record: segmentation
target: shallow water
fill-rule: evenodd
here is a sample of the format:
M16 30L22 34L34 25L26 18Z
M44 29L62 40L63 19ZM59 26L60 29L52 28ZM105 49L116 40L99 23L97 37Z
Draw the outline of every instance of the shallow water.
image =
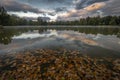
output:
M87 54L93 56L95 56L120 57L120 28L116 27L79 27L34 27L28 28L30 27L23 28L25 27L19 28L16 27L12 28L6 28L0 29L0 53L15 53L19 51L29 50L42 48L55 49L59 49L63 48L73 50L79 50L82 52L80 53Z

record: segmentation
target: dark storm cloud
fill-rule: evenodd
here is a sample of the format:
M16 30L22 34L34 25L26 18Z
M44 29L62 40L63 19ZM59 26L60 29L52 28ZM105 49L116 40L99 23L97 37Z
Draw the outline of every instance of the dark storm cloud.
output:
M50 3L57 3L55 2L59 3L62 3L66 1L67 0L42 0L41 1L45 2ZM39 1L40 1L40 0L37 0Z
M57 7L59 8L55 8L55 12L62 12L67 11L67 8L65 7Z
M116 15L120 16L120 0L114 0L111 2L102 9L101 9L104 13L105 17L107 15Z
M10 0L2 0L1 2L3 6L8 10L6 11L16 11L20 12L18 11L29 12L27 11L31 12L38 13L43 13L43 11L38 10L38 9L31 6L27 4L16 2L18 1Z
M41 7L45 9L54 9L58 7L71 7L72 4L73 6L73 0L29 0L29 2L26 0L19 0L22 2L27 2L35 6Z
M55 16L57 14L54 12L50 13L48 13L48 15L53 16Z
M83 0L79 1L76 5L76 9L81 9L87 6L97 2L101 2L110 1L108 0Z
M9 11L14 12L12 13L18 12L19 17L21 14L19 14L20 11L27 12L31 12L36 13L33 16L35 15L35 17L41 15L47 17L49 16L50 17L54 19L57 17L59 18L57 19L66 20L74 20L84 17L91 16L95 16L99 15L103 16L110 15L120 15L120 0L0 0L0 4L1 2L3 6ZM27 16L31 17L33 15L29 14ZM25 14L27 14L28 13L25 13L21 15L23 16Z
M71 0L34 0L36 1L32 0L28 0L32 2L36 2L49 3L53 3L51 4L56 3L71 3L73 1Z

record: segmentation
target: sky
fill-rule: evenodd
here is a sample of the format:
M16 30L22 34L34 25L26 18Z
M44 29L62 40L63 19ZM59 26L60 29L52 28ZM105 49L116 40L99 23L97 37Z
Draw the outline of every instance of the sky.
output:
M0 5L5 7L5 8L8 12L8 13L12 15L12 14L17 15L17 16L26 18L31 19L36 19L38 17L43 17L47 18L46 17L51 19L51 21L62 20L62 21L71 20L77 20L81 18L84 18L89 16L91 17L101 15L99 16L116 15L120 15L120 0L0 0Z

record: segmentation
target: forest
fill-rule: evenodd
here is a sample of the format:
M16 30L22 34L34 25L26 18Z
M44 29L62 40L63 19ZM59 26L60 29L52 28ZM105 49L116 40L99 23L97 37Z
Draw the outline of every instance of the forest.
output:
M101 16L92 17L80 18L79 20L69 21L59 21L51 22L43 21L43 20L39 18L38 17L36 21L28 20L27 20L23 18L18 17L15 15L9 15L5 9L4 7L0 7L0 25L5 26L10 26L25 25L120 25L120 16L109 16L99 17Z

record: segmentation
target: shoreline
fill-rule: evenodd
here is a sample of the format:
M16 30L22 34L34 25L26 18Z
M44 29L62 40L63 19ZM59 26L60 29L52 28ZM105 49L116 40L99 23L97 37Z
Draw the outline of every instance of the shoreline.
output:
M115 25L93 25L95 26L91 25L74 25L76 26L72 25L74 26L66 25L36 25L30 26L32 25L27 25L23 26L25 25L21 26L22 25L18 26L20 25L16 26L3 26L1 27L8 28L62 28L66 27L67 29L67 27L76 28L120 28L120 26L119 25L115 26L117 25L113 26Z

